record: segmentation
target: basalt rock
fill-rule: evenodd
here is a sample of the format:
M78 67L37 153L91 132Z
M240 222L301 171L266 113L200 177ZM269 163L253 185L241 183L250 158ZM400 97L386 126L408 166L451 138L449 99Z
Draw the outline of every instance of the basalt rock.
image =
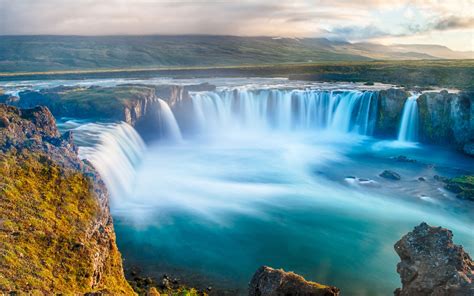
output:
M419 226L415 227L413 231L402 237L395 245L395 250L402 261L397 265L397 271L400 275L402 284L402 288L398 288L394 293L398 296L440 296L444 295L449 296L461 296L474 295L474 263L468 254L463 250L462 246L455 245L452 239L453 235L450 230L439 227L432 227L423 222Z
M262 266L257 270L252 279L249 286L249 296L330 296L334 296L339 295L339 289L335 287L322 285L314 282L307 281L302 277L294 273L281 270L274 269L266 266Z
M391 88L393 89L382 90L379 92L378 101L378 110L377 121L375 130L375 134L379 136L393 138L397 135L405 101L409 97L409 93L405 90L396 88Z
M430 92L422 94L418 99L418 103L420 115L420 137L422 142L437 144L444 144L455 145L461 149L468 143L474 139L474 94L469 92L451 93L444 91L440 92Z

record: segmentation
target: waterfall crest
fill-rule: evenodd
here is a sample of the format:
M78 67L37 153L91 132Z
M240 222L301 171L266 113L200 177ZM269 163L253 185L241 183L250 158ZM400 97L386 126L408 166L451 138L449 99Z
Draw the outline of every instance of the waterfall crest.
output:
M133 181L135 176L135 168L141 160L145 150L145 144L134 128L123 122L118 124L103 125L91 123L80 126L74 130L76 142L80 143L79 156L82 159L86 159L92 163L95 169L99 172L107 186L113 198L111 202L119 202L129 196L132 192Z
M418 120L419 122L418 105L417 100L420 94L412 94L406 101L403 110L402 117L400 125L398 137L398 141L407 142L416 142L418 139Z
M375 126L377 111L377 96L375 92L365 91L333 91L309 90L257 90L236 89L217 92L207 92L191 93L195 122L201 132L223 130L227 131L236 128L247 128L263 130L273 129L286 131L297 130L328 129L340 132L353 132L365 135L372 135Z

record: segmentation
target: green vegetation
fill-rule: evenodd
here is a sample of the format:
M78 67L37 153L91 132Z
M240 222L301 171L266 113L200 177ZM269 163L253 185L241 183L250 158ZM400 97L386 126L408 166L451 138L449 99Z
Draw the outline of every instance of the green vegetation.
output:
M463 176L454 178L447 180L446 189L447 189L457 194L458 197L461 198L470 200L474 201L474 175L466 175L468 176Z
M96 118L102 120L124 120L124 108L134 106L142 98L149 97L154 94L154 89L142 86L122 86L107 88L102 87L80 88L58 88L47 90L40 92L26 92L21 94L21 101L19 107L24 108L30 108L39 105L47 106L55 116L60 116L82 118Z
M22 152L9 152L0 156L0 291L14 291L40 295L58 293L81 293L90 292L93 273L92 263L97 242L88 238L86 234L99 210L96 198L90 193L90 181L80 173L59 167L45 155ZM130 288L123 279L120 254L113 243L110 247L110 255L100 283L95 290L115 294L132 294Z
M168 285L168 288L157 288L163 285L158 285L153 279L148 277L144 278L135 276L133 280L129 280L129 282L132 287L137 294L140 295L152 296L157 295L180 296L207 296L207 293L196 290L196 289L177 284Z
M274 39L270 37L201 36L100 36L96 37L74 36L0 36L0 72L18 72L71 70L170 67L212 66L257 64L294 63L304 63L312 61L331 61L370 60L370 58L336 47L341 44L331 42L326 39L308 39L298 40L289 38L281 39Z
M287 77L294 79L321 81L332 81L367 82L372 83L376 82L400 85L410 87L442 87L462 89L474 89L474 60L424 60L422 61L403 61L333 62L324 62L297 64L249 65L214 67L188 67L166 68L132 69L120 69L52 72L30 73L18 73L0 74L0 80L26 80L49 79L89 79L112 78L147 78L161 76L181 78L201 77Z

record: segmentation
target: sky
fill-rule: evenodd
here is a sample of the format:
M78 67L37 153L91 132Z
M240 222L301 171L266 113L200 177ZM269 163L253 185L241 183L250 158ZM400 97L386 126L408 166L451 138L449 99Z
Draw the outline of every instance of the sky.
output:
M474 50L474 0L356 0L352 1L334 0L195 0L10 0L0 0L0 35L16 35L55 34L64 35L171 34L199 34L253 36L312 37L322 37L345 40L353 42L378 42L384 44L438 44L447 46L455 50Z

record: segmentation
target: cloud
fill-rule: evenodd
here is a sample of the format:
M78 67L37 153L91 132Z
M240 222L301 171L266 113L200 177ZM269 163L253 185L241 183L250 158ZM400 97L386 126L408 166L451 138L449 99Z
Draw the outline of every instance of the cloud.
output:
M442 31L456 29L463 29L474 28L474 17L466 18L454 16L449 16L439 19L431 25L432 29Z
M400 0L395 2L387 0L296 0L292 1L270 0L130 0L77 0L73 1L55 0L0 0L0 34L56 34L97 35L126 34L210 34L256 36L260 35L298 37L329 37L352 40L371 40L375 38L414 36L428 33L432 31L468 30L473 27L472 8L472 0L433 1L429 0Z

